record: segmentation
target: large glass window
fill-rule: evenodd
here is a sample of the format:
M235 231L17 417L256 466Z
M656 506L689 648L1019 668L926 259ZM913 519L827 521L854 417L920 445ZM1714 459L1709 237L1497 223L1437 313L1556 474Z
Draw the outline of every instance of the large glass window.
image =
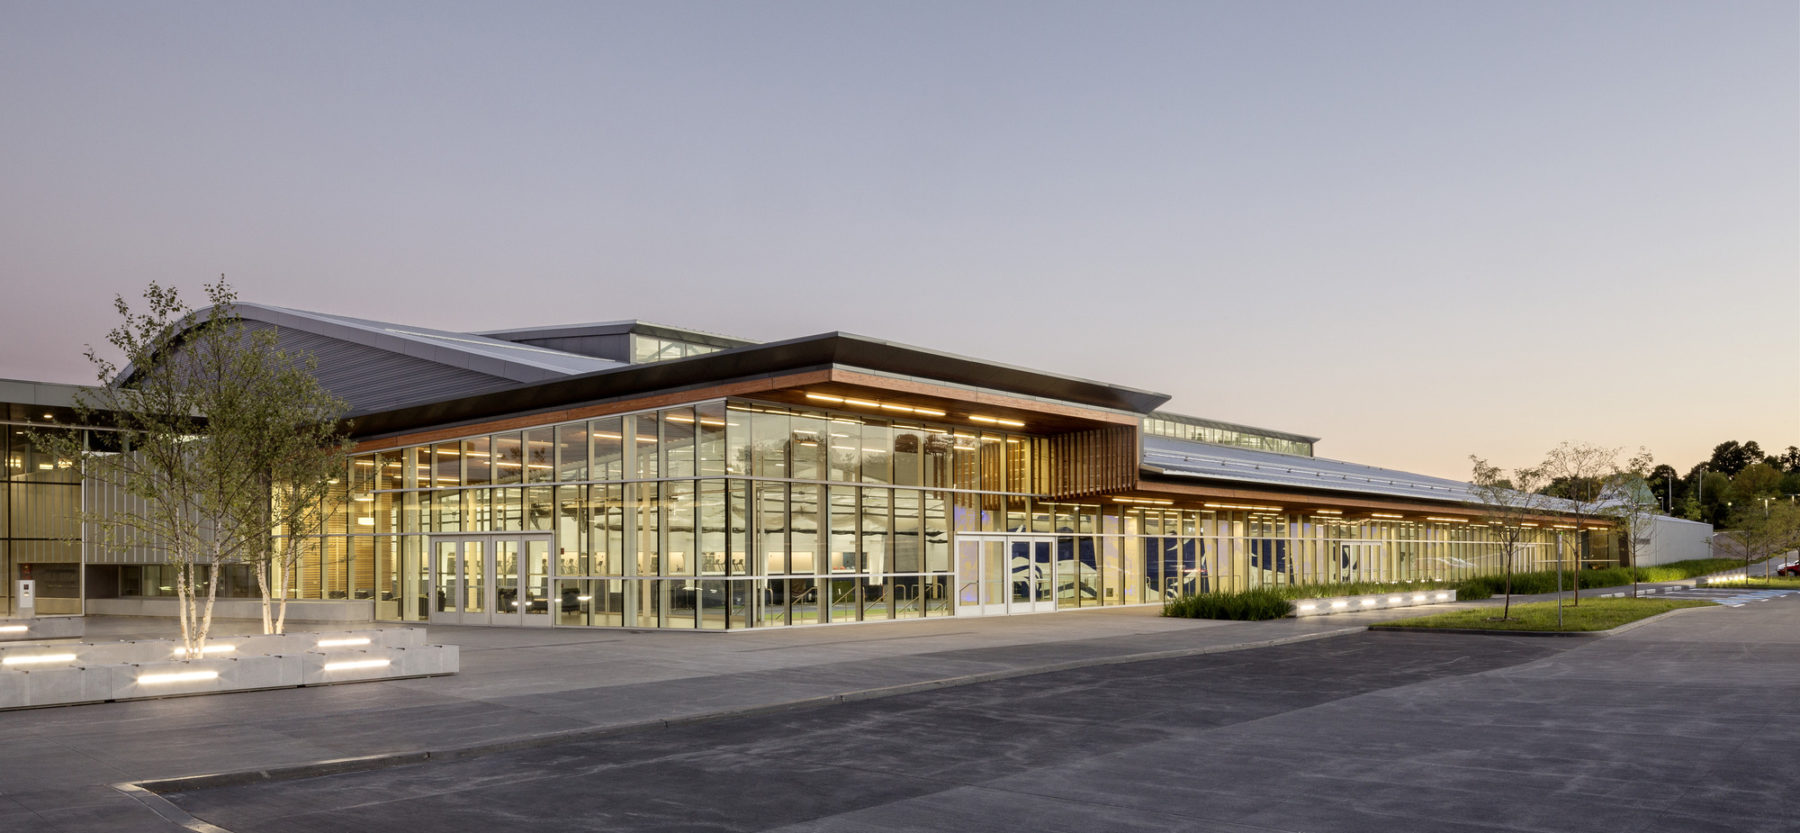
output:
M589 441L586 425L579 423L557 426L555 430L556 470L557 479L563 481L583 481L588 479Z

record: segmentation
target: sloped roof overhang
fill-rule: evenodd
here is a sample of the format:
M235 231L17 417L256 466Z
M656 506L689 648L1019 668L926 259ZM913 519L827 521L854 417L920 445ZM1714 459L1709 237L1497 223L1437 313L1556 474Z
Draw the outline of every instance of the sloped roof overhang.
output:
M917 400L953 398L992 408L1092 420L1093 414L1110 423L1132 422L1169 399L1163 394L1015 367L835 331L779 342L747 346L684 359L616 368L393 410L352 415L354 437L368 439L624 400L698 398L709 395L744 395L751 391L784 392L792 399L799 385L873 387Z

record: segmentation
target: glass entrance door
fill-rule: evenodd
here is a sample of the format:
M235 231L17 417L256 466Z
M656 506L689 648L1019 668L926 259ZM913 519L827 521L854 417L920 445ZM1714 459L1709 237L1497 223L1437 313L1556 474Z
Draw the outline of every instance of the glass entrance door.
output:
M431 623L470 625L551 625L548 604L550 542L548 536L494 535L435 536L432 543L433 580Z
M958 541L957 615L1004 615L1056 610L1054 539L1022 536L963 538Z

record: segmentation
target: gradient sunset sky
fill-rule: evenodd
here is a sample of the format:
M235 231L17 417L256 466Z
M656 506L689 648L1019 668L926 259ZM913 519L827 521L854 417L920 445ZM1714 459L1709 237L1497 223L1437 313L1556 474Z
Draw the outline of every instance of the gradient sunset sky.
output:
M838 330L1169 393L1174 411L1321 436L1320 455L1464 479L1471 452L1508 466L1530 463L1564 439L1650 450L1684 470L1724 439L1800 444L1800 12L1794 2L1430 2L101 3L0 1L0 378L92 382L82 351L115 323L110 299L162 281L201 301L201 284L224 273L246 300L453 330L637 318L767 340Z

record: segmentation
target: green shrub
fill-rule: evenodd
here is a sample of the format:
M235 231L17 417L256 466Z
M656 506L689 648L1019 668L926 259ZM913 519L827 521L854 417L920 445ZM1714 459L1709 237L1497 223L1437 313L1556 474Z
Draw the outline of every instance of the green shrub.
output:
M1302 599L1381 594L1410 591L1448 588L1450 584L1445 582L1424 581L1420 582L1350 582L1290 585L1286 585L1269 588L1289 599Z
M1743 563L1732 559L1699 559L1637 569L1639 582L1673 581L1730 569ZM1621 567L1593 570L1565 570L1562 579L1562 591L1572 590L1577 580L1584 589L1624 586L1632 583L1632 570ZM1502 575L1487 575L1464 579L1454 584L1461 600L1475 600L1504 594L1506 581ZM1557 592L1557 572L1553 570L1515 573L1512 577L1512 594L1529 595Z
M1352 582L1273 586L1246 591L1219 591L1181 597L1165 604L1164 615L1175 617L1244 620L1277 619L1292 612L1294 599L1365 595L1447 588L1456 589L1458 601L1473 601L1491 598L1505 593L1505 578L1500 575L1485 575L1451 581L1391 582ZM1699 559L1637 569L1640 582L1673 581L1742 567L1741 559ZM1618 567L1596 570L1565 570L1561 580L1561 590L1572 590L1578 580L1583 589L1631 585L1632 570ZM1514 573L1512 577L1513 595L1550 594L1558 590L1557 570Z
M1255 590L1210 592L1180 597L1166 603L1162 615L1172 617L1235 620L1265 620L1286 617L1293 609L1293 602L1275 589L1264 588Z
M1472 578L1459 581L1451 586L1457 591L1457 601L1472 601L1490 598L1496 593L1486 581L1480 578Z
M1668 564L1639 568L1640 580L1654 582L1679 580L1742 567L1744 563L1739 559L1699 559L1675 562Z

